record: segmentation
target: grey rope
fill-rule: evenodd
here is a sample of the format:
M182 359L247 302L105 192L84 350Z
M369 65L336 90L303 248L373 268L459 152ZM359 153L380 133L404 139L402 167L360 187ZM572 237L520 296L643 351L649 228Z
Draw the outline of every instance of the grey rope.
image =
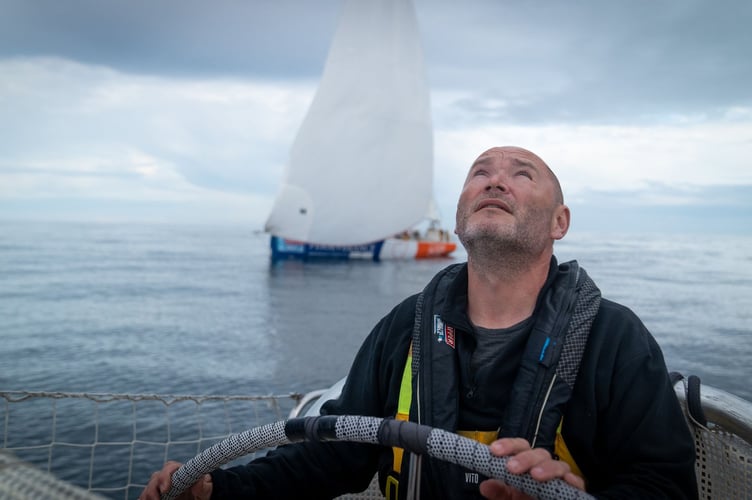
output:
M411 422L362 416L326 416L296 418L259 427L234 435L207 449L180 467L172 476L172 488L162 499L171 500L187 489L203 475L226 463L260 449L301 441L338 440L401 447L413 453L423 454L474 470L488 477L500 479L517 489L540 500L556 500L593 499L590 495L569 485L560 479L540 483L527 474L515 475L506 470L506 458L492 455L488 446L471 439L446 431Z

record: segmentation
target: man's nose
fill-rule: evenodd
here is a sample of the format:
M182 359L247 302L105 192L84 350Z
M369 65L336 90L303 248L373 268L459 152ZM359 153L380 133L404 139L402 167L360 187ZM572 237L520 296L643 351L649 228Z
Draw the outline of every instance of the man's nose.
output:
M502 171L498 171L488 177L488 183L485 189L486 191L490 191L494 189L497 189L505 193L508 189L506 174Z

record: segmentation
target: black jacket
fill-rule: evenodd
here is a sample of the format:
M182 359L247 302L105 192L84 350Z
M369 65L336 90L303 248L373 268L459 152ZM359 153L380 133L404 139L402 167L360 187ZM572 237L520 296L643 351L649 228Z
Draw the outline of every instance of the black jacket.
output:
M697 498L694 469L694 445L669 379L661 351L652 336L631 310L603 298L593 324L572 396L565 412L562 434L575 460L585 476L588 492L600 498ZM214 498L332 498L345 492L364 490L377 469L383 474L392 468L391 449L351 443L302 443L282 447L246 465L213 472ZM412 333L417 296L412 296L397 306L374 327L357 354L340 398L325 405L323 411L330 414L392 416L396 414L400 384ZM517 351L506 352L497 369L461 377L458 398L460 406L481 403L501 415L513 379L515 362L522 354L522 344ZM425 498L465 498L467 491L448 491L437 468L424 462L422 489ZM444 313L453 324L469 324L466 314L466 287L461 281L450 289L451 296ZM472 331L457 329L458 349L473 349ZM469 354L463 350L459 354L460 364ZM456 279L466 281L466 273Z

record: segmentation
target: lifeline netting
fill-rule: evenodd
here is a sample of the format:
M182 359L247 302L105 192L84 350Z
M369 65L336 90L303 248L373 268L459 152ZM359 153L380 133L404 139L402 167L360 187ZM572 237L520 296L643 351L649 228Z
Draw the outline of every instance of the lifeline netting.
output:
M702 407L708 422L703 423L696 421L688 410L688 403L685 383L681 382L674 386L685 416L686 422L695 439L695 468L700 499L707 500L752 499L752 407L752 403L711 387L703 387L703 391L710 393L702 396Z
M697 455L696 468L700 498L721 500L726 499L752 499L752 446L737 437L718 428L710 429L694 428Z
M19 499L49 499L137 498L152 472L159 469L166 460L186 461L232 434L285 418L302 396L294 394L281 396L189 396L90 394L47 392L0 391L0 498ZM705 428L690 424L696 439L698 485L702 499L752 498L752 444L727 431L723 426L712 422ZM375 480L367 491L358 495L348 495L342 498L379 498L380 494ZM238 461L243 463L267 451L260 450ZM748 402L741 413L748 416Z
M93 394L46 392L0 391L0 498L36 499L43 498L59 499L92 498L86 491L109 498L136 499L152 473L169 460L186 461L230 435L260 425L285 418L302 396L296 394L261 396L192 396ZM243 463L267 451L260 451L237 462Z

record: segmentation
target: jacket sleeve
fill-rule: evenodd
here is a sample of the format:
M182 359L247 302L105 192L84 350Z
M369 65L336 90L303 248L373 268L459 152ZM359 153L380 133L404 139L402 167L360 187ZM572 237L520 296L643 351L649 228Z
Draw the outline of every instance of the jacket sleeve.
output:
M367 487L377 469L381 448L373 445L339 442L306 442L282 446L244 465L212 472L213 490L212 499L237 498L305 498L314 499L332 498L344 493L362 491ZM402 347L395 348L393 341L404 337L404 332L409 330L408 320L412 320L414 301L408 300L397 307L377 324L362 345L352 364L346 383L339 398L323 405L322 414L366 415L384 417L396 410L396 396L390 386L396 378L392 373L396 369L400 375L406 356L409 337ZM396 367L399 363L400 350L402 366Z
M629 309L606 301L593 326L593 345L588 344L588 353L597 360L583 369L574 388L578 404L565 417L564 439L569 443L568 436L573 443L571 450L586 476L587 490L598 498L608 499L625 498L698 498L694 467L695 451L693 441L669 378L662 353L657 343L638 318Z

